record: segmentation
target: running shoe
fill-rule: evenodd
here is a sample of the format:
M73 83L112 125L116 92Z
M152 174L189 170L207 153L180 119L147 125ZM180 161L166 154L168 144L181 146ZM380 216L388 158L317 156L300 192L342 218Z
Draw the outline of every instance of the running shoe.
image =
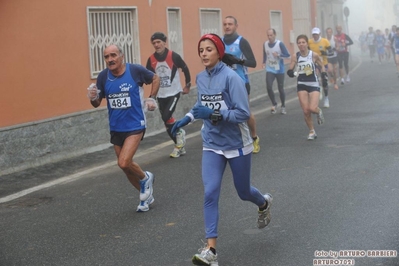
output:
M218 266L217 255L218 254L214 254L205 244L205 247L198 250L201 253L193 255L192 261L194 265L201 265L214 266Z
M316 130L311 130L309 134L307 139L310 140L312 140L317 139L317 135L315 131Z
M254 141L253 140L253 145L254 147L253 152L254 154L259 153L260 149L260 144L259 146L260 139L258 135Z
M324 102L324 106L325 108L329 108L330 107L329 102L329 101L328 97L325 97Z
M277 104L276 106L272 106L271 110L271 114L276 114L277 110Z
M283 115L287 114L285 107L281 107L281 114L285 114Z
M267 203L267 207L264 211L263 209L262 211L258 209L258 214L257 227L260 229L264 228L270 223L271 217L270 210L273 198L271 194L267 193L266 194L262 196L264 197Z
M142 180L140 180L140 201L145 201L149 199L152 196L153 190L154 175L150 172L147 171L145 172L146 178Z
M343 84L345 83L343 78L341 78L341 85L345 85Z
M140 203L137 208L136 211L137 212L145 212L149 211L150 207L150 205L154 202L154 198L152 195L145 201L140 201Z
M181 127L178 132L176 134L176 147L178 148L182 148L185 144L186 143L185 136L186 133L185 132Z
M184 147L181 148L175 147L171 154L170 155L171 158L177 158L181 156L182 155L186 154L186 151Z
M346 83L349 83L350 82L350 78L348 74L346 78Z
M324 116L322 111L319 107L319 113L317 115L317 121L319 125L322 125L323 124L325 119L324 120Z

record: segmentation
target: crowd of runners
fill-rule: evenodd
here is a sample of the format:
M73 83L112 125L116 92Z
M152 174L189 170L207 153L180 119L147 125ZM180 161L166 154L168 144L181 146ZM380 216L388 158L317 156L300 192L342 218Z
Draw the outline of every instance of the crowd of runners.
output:
M180 55L166 48L167 36L161 32L156 32L149 38L155 52L148 57L146 67L125 62L123 49L115 43L105 48L104 57L107 67L98 76L97 83L89 86L88 97L93 107L99 107L103 98L107 99L110 131L110 141L114 146L118 164L139 194L139 203L136 212L147 212L154 201L153 190L154 174L148 171L143 171L133 158L146 131L146 111L154 111L158 106L167 134L175 144L169 157L178 158L186 153L185 147L186 141L184 127L195 120L203 120L201 131L203 141L202 158L202 177L204 189L204 201L203 206L206 244L191 260L196 265L218 265L218 255L216 251L216 245L218 237L219 199L223 175L228 163L231 169L237 194L242 200L250 202L256 206L257 215L256 224L259 229L265 228L271 220L270 210L273 198L270 193L262 193L251 185L251 154L260 152L260 139L256 132L256 120L249 107L250 87L247 68L255 68L257 63L249 42L237 32L238 24L236 17L228 16L223 19L224 36L208 33L200 38L197 49L204 70L196 75L197 99L190 111L183 117L176 119L173 115L181 94L189 94L191 86L191 75L188 67ZM337 89L350 82L349 69L349 46L353 44L352 39L342 31L342 27L338 24L334 29L330 27L323 31L315 26L310 33L311 38L304 34L297 36L296 43L299 51L293 54L289 53L284 43L276 38L276 30L272 28L267 30L267 40L263 45L263 64L266 74L266 90L271 103L270 114L288 114L285 103L284 80L286 75L297 80L297 94L309 132L307 139L311 141L317 138L312 114L319 125L324 124L324 114L318 102L323 98L322 107L326 108L330 107L329 88ZM392 54L396 63L399 62L399 29L393 26L391 32L374 31L372 26L361 42L370 52L370 59L372 63L376 50L380 64ZM143 84L152 84L149 98L144 98ZM276 79L280 103L277 102L273 88L273 84ZM180 83L179 69L183 72L185 82L183 87ZM399 74L399 65L395 65Z
M369 27L367 31L362 31L358 39L359 44L361 50L363 54L369 54L369 58L371 63L377 60L379 64L386 62L394 62L396 69L397 75L399 78L399 59L398 61L399 53L399 29L396 25L392 25L390 29L388 28L382 29L374 29L374 27Z

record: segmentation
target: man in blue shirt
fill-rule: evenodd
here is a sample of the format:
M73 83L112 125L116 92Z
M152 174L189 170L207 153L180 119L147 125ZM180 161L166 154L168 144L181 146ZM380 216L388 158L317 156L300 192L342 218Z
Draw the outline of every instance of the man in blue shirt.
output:
M107 66L98 76L96 85L92 84L89 88L88 96L90 100L91 105L96 108L100 105L103 98L107 98L107 102L110 131L110 142L114 145L114 149L117 157L118 166L123 170L129 181L140 193L140 203L137 208L137 212L144 212L149 210L149 205L154 202L153 191L152 185L154 180L154 175L148 171L143 171L137 163L133 161L133 157L136 152L145 132L146 126L145 108L151 111L155 109L155 101L146 101L143 96L142 84L152 84L151 95L156 95L159 89L160 84L160 80L157 75L138 64L128 64L124 62L124 54L121 47L117 45L110 45L104 49L104 59Z
M232 16L228 16L223 20L223 24L224 34L223 41L225 45L225 51L228 55L223 58L223 62L224 62L228 65L244 80L248 95L249 97L250 91L250 87L247 68L248 67L256 68L256 61L250 45L248 41L237 33L238 23L236 18ZM248 125L250 129L254 147L253 153L257 153L260 151L259 138L256 132L256 123L254 115L251 113L250 117L248 121Z

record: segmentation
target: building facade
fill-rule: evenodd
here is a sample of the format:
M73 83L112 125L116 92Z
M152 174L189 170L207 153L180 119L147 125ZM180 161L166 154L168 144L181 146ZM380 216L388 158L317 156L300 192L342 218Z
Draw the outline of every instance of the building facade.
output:
M43 0L39 1L23 0L4 0L0 5L0 25L8 25L0 28L3 69L0 73L0 105L3 111L0 120L0 175L100 149L108 144L108 128L105 102L100 108L93 109L86 96L89 84L95 81L98 74L105 67L102 56L103 48L112 43L118 43L124 47L126 61L145 65L147 59L154 51L149 38L156 31L163 31L168 37L168 47L181 55L189 66L193 79L202 68L197 51L197 43L202 34L211 32L223 35L222 20L226 15L234 15L238 20L238 31L250 42L258 63L257 68L249 69L256 93L256 87L263 91L264 82L262 66L262 45L267 38L266 33L267 28L276 28L278 36L292 53L295 49L295 35L308 31L315 24L316 0L292 0L270 1L258 0L240 1L218 0L189 1L175 0L81 0L63 1ZM149 115L149 133L163 130L163 125L156 112ZM193 81L193 92L182 100L181 115L189 109L195 96L195 85ZM150 88L145 86L147 96Z
M329 26L335 30L336 25L341 25L347 33L346 17L344 14L344 4L345 0L317 0L317 18L316 25L321 29L323 37L325 35L325 31Z

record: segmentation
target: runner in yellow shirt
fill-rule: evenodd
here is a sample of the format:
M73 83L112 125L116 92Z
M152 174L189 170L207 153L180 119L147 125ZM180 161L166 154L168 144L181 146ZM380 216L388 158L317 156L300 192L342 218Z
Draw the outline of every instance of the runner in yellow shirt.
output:
M329 42L326 38L322 38L320 35L321 32L319 28L313 28L312 30L312 34L313 38L308 41L308 43L310 50L311 50L322 58L323 65L324 65L327 70L328 67L328 61L327 56L330 51L331 53L331 47ZM317 74L320 78L320 73L322 77L318 80L321 80L325 98L324 99L324 107L328 108L329 106L328 91L328 76L326 72L321 73L320 69L318 67L317 70Z

